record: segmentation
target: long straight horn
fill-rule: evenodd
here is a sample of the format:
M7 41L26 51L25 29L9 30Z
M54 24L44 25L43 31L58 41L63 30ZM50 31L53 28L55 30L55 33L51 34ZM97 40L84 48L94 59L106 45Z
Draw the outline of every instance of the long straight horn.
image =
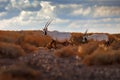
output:
M44 28L47 28L53 20L54 19L50 19L46 24Z

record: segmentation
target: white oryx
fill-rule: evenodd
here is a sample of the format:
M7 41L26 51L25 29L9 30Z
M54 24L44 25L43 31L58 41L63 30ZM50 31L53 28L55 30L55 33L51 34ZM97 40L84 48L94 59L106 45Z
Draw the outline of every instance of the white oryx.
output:
M71 33L67 32L51 31L48 31L48 27L53 20L54 19L50 19L45 25L45 26L43 30L44 35L47 35L51 37L52 39L52 40L49 45L50 46L52 46L50 48L54 46L56 49L56 43L63 43L61 44L66 45L68 43L69 44L70 43Z
M88 35L87 32L88 31L87 29L82 38L82 40L83 43L90 41L90 40L95 41L104 42L106 46L107 44L107 47L110 43L109 42L109 36L107 34L103 33L98 33L100 34L94 33L96 34Z

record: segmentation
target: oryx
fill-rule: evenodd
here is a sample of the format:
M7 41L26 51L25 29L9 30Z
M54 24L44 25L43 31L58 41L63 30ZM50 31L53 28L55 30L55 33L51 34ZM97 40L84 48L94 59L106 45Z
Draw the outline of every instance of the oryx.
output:
M107 34L103 33L98 33L100 34L96 33L89 35L87 34L88 30L86 30L82 38L82 42L85 43L91 40L94 41L104 42L106 46L107 45L108 46L110 44L109 37Z
M49 32L48 27L53 20L54 19L50 19L45 25L45 28L44 26L43 31L44 35L47 35L51 37L52 39L52 40L49 44L50 48L54 47L55 49L56 47L56 43L60 43L64 45L71 43L70 41L71 37L71 33L67 32L51 31L50 30Z

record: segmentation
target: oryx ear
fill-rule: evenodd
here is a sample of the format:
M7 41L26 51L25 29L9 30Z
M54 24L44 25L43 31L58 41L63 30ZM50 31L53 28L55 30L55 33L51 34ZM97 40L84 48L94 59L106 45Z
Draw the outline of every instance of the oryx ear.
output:
M44 34L44 29L42 27L42 31L41 29L43 36Z

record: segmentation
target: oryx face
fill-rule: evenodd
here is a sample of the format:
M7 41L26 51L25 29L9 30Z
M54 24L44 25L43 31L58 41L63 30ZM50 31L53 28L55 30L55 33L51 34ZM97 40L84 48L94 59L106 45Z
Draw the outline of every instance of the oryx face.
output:
M43 35L47 35L47 29L44 28L42 31L43 33Z
M82 39L83 44L85 42L87 42L87 36L83 36Z
M84 43L87 42L88 34L87 36L88 29L87 29L84 34L82 38L82 42Z

